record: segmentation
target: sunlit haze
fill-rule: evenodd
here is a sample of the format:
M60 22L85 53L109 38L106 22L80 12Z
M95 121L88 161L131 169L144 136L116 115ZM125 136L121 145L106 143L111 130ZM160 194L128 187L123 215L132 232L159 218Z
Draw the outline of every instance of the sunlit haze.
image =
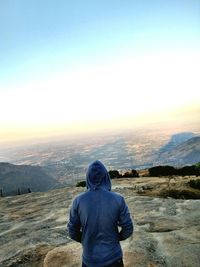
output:
M98 1L61 1L13 1L0 1L0 101L0 143L6 143L38 137L80 134L88 132L102 131L108 129L117 129L146 124L152 122L193 120L198 122L198 113L200 109L200 81L199 77L200 63L200 2L196 0L186 1L113 1Z

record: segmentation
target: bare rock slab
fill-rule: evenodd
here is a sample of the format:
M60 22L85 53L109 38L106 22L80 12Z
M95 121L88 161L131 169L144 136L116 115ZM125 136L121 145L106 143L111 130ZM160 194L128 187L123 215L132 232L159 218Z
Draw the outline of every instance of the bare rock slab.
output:
M42 193L32 193L15 197L0 198L0 267L76 267L81 266L81 260L82 248L80 244L72 241L69 237L66 231L66 225L68 221L69 209L73 198L86 189L71 187ZM159 183L160 187L165 181L164 179L140 178L129 180L113 181L113 185L114 191L120 193L125 197L135 224L135 232L128 240L121 242L123 250L125 267L200 267L200 200L193 200L165 198L160 198L153 196L138 195L135 186L148 184Z

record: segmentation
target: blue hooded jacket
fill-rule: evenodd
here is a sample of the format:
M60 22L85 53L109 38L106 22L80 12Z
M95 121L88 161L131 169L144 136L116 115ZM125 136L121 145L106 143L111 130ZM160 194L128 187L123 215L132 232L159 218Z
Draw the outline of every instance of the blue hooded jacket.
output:
M86 178L87 191L78 195L74 200L70 210L70 215L68 227L69 236L74 240L81 243L83 247L83 252L82 259L85 264L90 267L101 267L112 263L122 257L122 250L119 241L127 239L133 232L133 223L127 206L123 197L119 194L111 191L111 184L110 177L104 165L99 161L94 161L89 167L87 171ZM119 232L118 226L121 228Z

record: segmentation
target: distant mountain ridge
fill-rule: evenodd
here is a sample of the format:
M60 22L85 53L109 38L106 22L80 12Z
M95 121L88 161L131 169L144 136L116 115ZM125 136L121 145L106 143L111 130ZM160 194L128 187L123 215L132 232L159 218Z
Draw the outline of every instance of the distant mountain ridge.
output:
M40 166L22 165L16 165L8 163L3 162L1 163L0 164L0 186L3 190L4 194L9 195L15 195L20 192L27 191L28 187L32 192L42 191L46 191L55 187L57 184L56 180L45 172Z
M180 166L194 164L200 161L200 136L195 136L184 142L174 147L167 151L161 152L158 159L155 161L153 165L167 165Z
M182 133L173 134L170 139L168 143L165 146L161 147L160 151L158 152L162 153L167 152L171 150L180 144L181 144L192 138L196 136L194 133L190 132L180 132Z

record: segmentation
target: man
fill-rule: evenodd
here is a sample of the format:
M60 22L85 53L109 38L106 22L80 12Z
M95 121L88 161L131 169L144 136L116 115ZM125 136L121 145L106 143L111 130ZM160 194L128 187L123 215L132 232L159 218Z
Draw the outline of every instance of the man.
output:
M82 267L123 267L122 250L119 242L126 239L133 233L133 223L127 206L124 199L121 195L111 191L111 184L110 177L104 165L99 161L94 161L88 168L86 178L87 191L78 195L74 200L70 210L70 215L68 227L69 236L74 240L81 243L83 248L82 263ZM118 229L120 226L120 232Z

